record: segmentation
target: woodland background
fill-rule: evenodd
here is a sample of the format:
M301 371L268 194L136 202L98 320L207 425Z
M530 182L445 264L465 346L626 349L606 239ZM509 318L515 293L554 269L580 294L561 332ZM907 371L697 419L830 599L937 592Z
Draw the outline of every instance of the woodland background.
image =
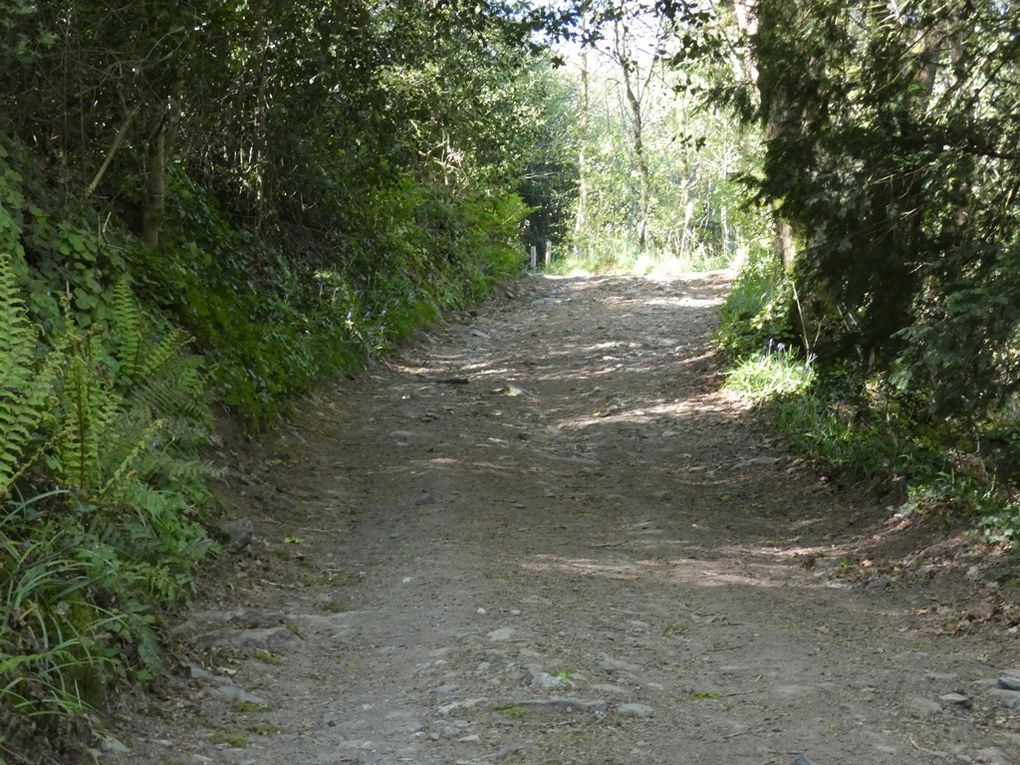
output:
M326 0L283 4L257 0L107 3L7 1L0 10L0 686L0 751L35 735L76 728L112 689L159 675L161 615L190 595L197 566L220 548L212 521L214 467L203 458L221 416L237 418L252 432L271 426L316 382L355 370L450 309L482 299L493 284L524 269L527 244L555 241L555 271L674 272L731 265L740 268L719 337L732 362L729 384L758 396L794 447L843 480L866 483L905 513L974 529L975 542L1009 547L1020 532L1018 392L1020 377L1020 14L1012 2L762 0L743 2L583 2L533 6L519 1Z

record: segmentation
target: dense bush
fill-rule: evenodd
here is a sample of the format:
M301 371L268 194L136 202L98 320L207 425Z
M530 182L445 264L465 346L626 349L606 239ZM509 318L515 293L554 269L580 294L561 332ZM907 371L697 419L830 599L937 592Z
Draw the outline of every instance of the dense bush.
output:
M864 486L896 504L900 513L931 512L943 520L947 513L978 531L986 540L1014 545L1020 538L1020 504L1016 497L1016 428L987 426L980 432L984 442L983 459L973 459L970 429L955 427L953 421L932 419L912 395L852 358L839 363L822 363L812 352L804 350L805 338L795 330L800 316L791 279L774 256L750 261L742 267L724 306L718 340L731 359L726 386L754 397L796 452L807 457L840 480Z
M219 402L253 429L272 426L302 392L333 373L352 370L454 307L480 299L498 279L521 270L521 225L531 210L522 200L522 176L541 159L549 62L530 38L542 15L494 3L369 2L136 4L112 14L104 3L17 3L0 14L0 309L0 751L97 704L111 684L150 678L159 668L160 614L188 595L196 566L215 547L205 530L213 469L200 459Z
M733 14L729 39L742 58L745 81L731 90L729 103L753 104L764 135L764 160L754 179L758 200L776 211L782 263L742 273L725 311L722 341L738 360L772 338L811 358L815 377L809 393L777 399L771 407L799 446L850 474L907 476L927 502L947 491L978 512L982 528L998 539L1020 534L1017 401L1020 390L1020 272L1016 267L1020 229L1016 199L1020 173L1016 148L1020 135L1017 41L1020 15L1010 4L954 4L762 0Z

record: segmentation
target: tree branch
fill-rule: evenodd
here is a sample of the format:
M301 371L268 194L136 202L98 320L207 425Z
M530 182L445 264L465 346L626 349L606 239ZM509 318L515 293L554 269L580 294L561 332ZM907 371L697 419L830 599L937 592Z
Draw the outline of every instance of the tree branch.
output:
M128 111L122 124L111 143L103 162L85 191L85 197L91 196L101 182L111 163L115 155L120 147L138 112L138 108L135 107Z

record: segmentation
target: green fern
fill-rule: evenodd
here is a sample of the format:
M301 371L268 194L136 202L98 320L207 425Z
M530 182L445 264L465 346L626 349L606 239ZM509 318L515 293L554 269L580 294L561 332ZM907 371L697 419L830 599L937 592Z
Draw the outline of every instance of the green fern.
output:
M95 382L82 356L75 356L70 363L64 386L65 423L57 448L57 468L65 485L82 488L89 484L98 467L98 447L99 441L93 407L98 394Z
M138 381L142 358L143 318L137 302L132 294L127 276L122 276L115 284L112 290L111 313L111 326L117 360L120 364L120 374L131 383Z
M96 337L84 341L77 338L64 381L60 424L53 465L64 486L75 490L80 497L92 500L121 498L125 486L134 474L145 480L156 474L168 475L170 467L183 457L177 453L164 457L158 444L174 442L190 447L203 441L204 430L199 416L208 410L203 407L204 395L192 358L178 353L165 362L160 375L129 391L127 396L121 395L102 374L103 367L93 360L105 356Z
M166 335L158 342L151 345L147 350L138 369L138 381L142 382L150 379L158 373L173 359L184 351L190 341L183 331L175 328Z
M123 398L103 382L92 358L91 339L82 340L78 339L68 365L63 388L63 421L57 443L55 464L59 475L65 486L76 489L83 496L89 496L105 482L100 449L107 450L111 442L118 440L115 428L124 411Z
M126 482L133 469L137 466L143 453L150 448L153 441L164 425L160 420L151 423L139 434L131 434L124 439L120 449L110 451L115 455L114 459L106 462L103 473L104 483L98 491L97 496L115 495Z
M0 499L8 494L13 482L32 463L39 452L26 456L26 451L33 438L33 434L47 409L47 400L53 391L56 379L64 363L63 342L48 352L41 365L36 363L37 330L28 320L20 291L17 285L10 255L0 252Z
M173 329L158 341L151 344L147 338L147 322L125 276L118 280L112 289L112 317L111 326L115 353L120 366L120 376L131 385L140 385L154 376L169 362L186 348L190 340L181 329Z
M132 392L133 400L148 407L155 416L166 420L173 435L180 435L180 429L197 427L205 431L211 428L210 405L208 389L200 368L200 359L194 356L178 352Z

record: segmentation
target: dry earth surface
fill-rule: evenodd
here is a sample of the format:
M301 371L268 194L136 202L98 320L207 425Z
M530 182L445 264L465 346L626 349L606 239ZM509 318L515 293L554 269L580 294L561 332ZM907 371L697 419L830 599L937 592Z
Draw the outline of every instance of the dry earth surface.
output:
M254 522L254 542L222 562L206 596L177 630L181 675L120 719L103 760L120 765L363 765L488 763L606 765L789 763L896 765L939 762L1020 763L1020 693L1004 688L1020 670L1017 628L999 618L995 579L974 575L947 596L933 567L907 578L861 546L911 532L880 523L890 511L829 483L786 454L741 399L722 390L712 339L728 275L716 273L672 280L621 278L524 278L472 315L464 314L358 378L319 391L268 444L229 455L231 515Z

